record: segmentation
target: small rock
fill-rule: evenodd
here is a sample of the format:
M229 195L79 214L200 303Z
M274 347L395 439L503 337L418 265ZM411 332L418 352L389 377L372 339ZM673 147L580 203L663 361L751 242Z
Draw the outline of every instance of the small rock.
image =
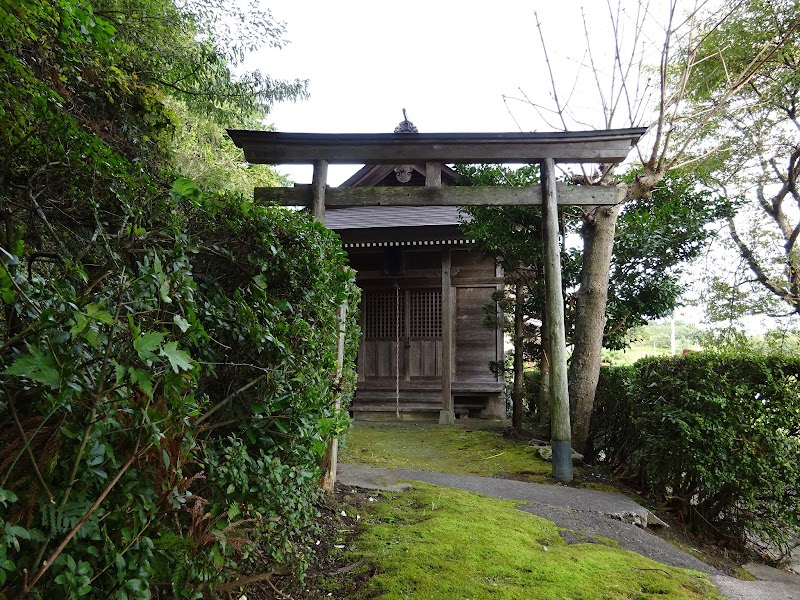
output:
M540 458L546 461L552 462L552 447L549 445L534 445ZM573 448L572 453L572 461L574 465L583 463L583 455L577 452Z

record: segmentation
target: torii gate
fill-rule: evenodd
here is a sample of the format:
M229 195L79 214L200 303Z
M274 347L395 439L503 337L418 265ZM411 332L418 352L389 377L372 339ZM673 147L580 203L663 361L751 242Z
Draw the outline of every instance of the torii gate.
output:
M623 201L625 186L569 186L556 182L555 163L593 163L610 164L622 162L647 128L608 130L541 133L458 133L326 134L228 130L228 134L252 164L314 164L312 184L285 188L255 188L254 198L294 206L310 206L316 219L323 221L326 207L389 206L541 205L545 272L546 325L550 342L551 372L550 388L552 461L552 476L565 482L572 479L571 441L564 314L557 215L557 205L613 205ZM521 188L491 187L441 187L441 166L446 163L540 163L542 184ZM332 188L327 186L328 163L351 164L425 164L426 187L372 187ZM439 423L448 424L454 421L453 400L451 392L453 356L452 307L449 269L443 269L442 328L442 406ZM332 488L336 474L336 449L334 443L325 486Z

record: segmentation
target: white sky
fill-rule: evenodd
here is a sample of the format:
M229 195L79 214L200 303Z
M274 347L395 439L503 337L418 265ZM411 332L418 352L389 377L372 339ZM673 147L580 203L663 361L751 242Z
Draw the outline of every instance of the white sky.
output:
M535 102L550 105L551 85L533 12L538 12L551 60L556 66L561 101L571 94L579 64L586 60L581 8L584 3L595 40L595 60L609 66L614 43L607 33L609 18L603 0L487 0L386 2L359 0L269 0L268 5L276 19L286 22L288 46L282 49L266 49L255 54L246 65L259 68L273 77L309 79L310 100L276 105L269 119L278 131L329 133L354 132L390 132L402 119L402 108L421 132L543 131L554 130L522 102L508 101L516 122L503 100L503 95L521 97L520 88ZM572 125L572 129L603 128L595 97L587 92L574 91L568 105L588 124L584 127ZM311 181L311 168L285 167L281 170L299 182ZM355 170L351 167L331 167L330 183L335 186ZM627 9L636 11L636 0L622 0ZM581 81L591 85L590 71L583 69Z

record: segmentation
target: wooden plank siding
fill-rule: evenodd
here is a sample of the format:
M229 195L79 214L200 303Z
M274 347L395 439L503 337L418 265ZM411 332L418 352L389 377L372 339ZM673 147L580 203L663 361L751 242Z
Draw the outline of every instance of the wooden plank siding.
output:
M446 327L442 319L448 294L443 292L443 277L449 262L452 321L451 344L452 366L448 407L458 415L464 415L464 398L468 398L471 405L486 407L486 415L503 416L490 400L500 392L502 385L490 372L488 365L498 357L498 338L495 330L483 327L483 304L488 301L501 282L492 259L470 249L441 247L417 249L403 248L403 274L389 275L383 270L384 252L371 249L349 249L351 265L358 271L358 281L362 289L362 340L358 354L359 382L352 410L358 418L393 418L398 402L402 418L434 418L443 406L443 389L446 385L445 367ZM400 348L399 398L396 389L396 350ZM400 300L400 345L396 339L397 296ZM392 323L375 322L377 309Z
M456 312L455 343L458 350L455 355L455 380L497 381L489 368L489 363L495 361L497 355L495 330L484 326L485 311L484 304L491 301L495 286L456 288Z
M409 379L414 378L441 378L442 372L442 343L441 339L430 339L428 340L410 340L408 349Z

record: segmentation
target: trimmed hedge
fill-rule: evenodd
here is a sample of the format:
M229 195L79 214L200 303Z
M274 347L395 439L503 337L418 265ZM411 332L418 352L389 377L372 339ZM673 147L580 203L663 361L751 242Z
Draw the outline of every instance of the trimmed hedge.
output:
M744 354L694 353L685 357L642 359L632 367L602 368L591 429L592 452L622 475L637 484L661 504L674 510L678 518L720 539L742 546L749 540L766 540L785 553L800 530L800 358Z

